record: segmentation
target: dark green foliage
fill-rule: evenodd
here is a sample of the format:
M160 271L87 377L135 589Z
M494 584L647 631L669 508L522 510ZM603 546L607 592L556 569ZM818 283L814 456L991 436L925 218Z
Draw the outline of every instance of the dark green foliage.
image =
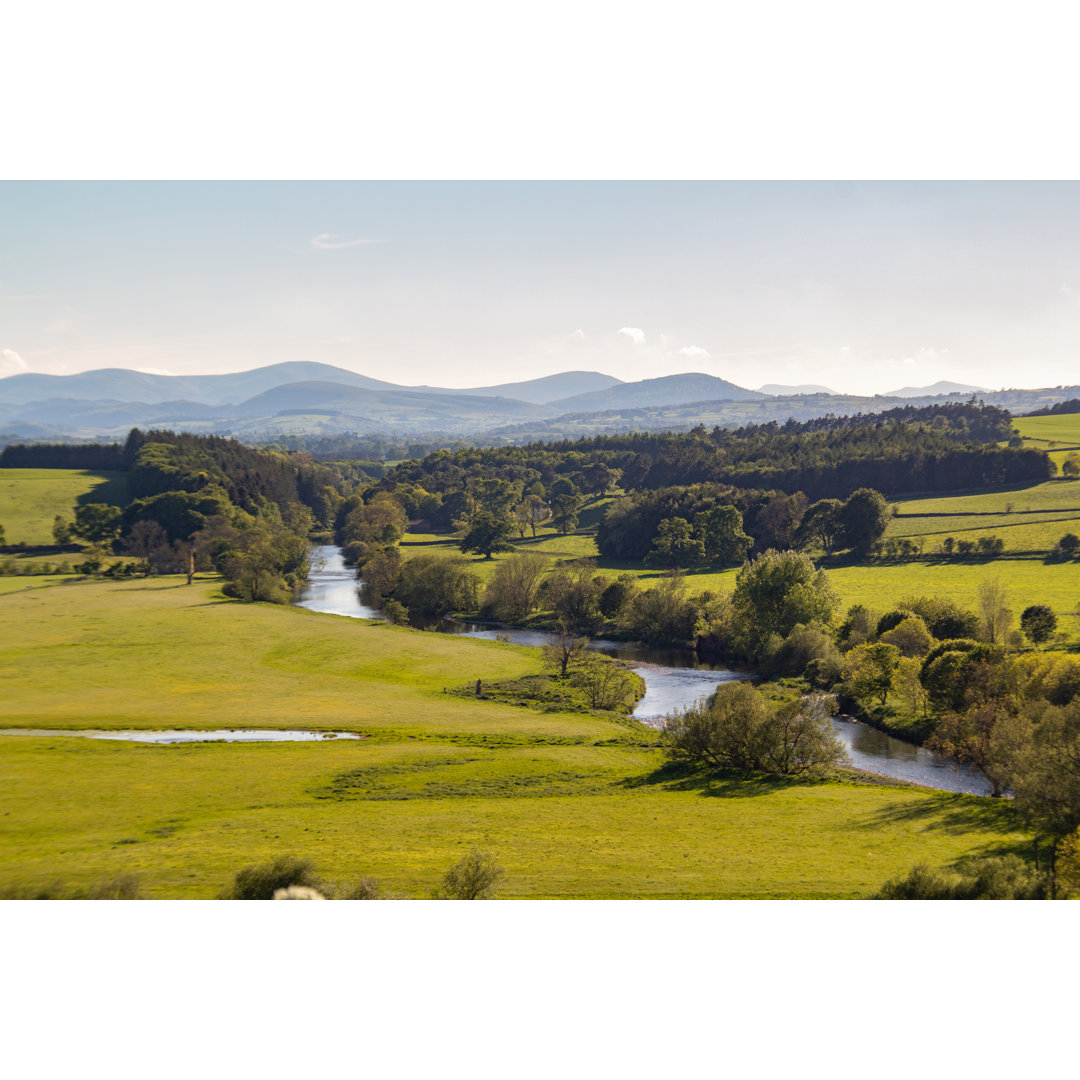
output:
M930 651L923 660L920 670L920 679L931 703L938 709L960 711L968 702L968 691L979 672L980 665L996 662L1000 657L1000 651L991 645L971 640L959 639L941 642Z
M880 492L868 487L862 487L853 492L838 512L840 531L839 546L852 549L859 555L867 555L884 534L889 522L889 512L885 498Z
M841 515L843 504L839 499L822 499L810 505L803 516L793 539L797 547L804 548L816 544L821 546L826 555L831 555L843 534Z
M1075 534L1065 533L1058 542L1057 546L1060 551L1067 556L1073 556L1080 548L1080 538Z
M880 617L876 625L875 632L878 636L891 630L912 616L912 612L901 609L895 609Z
M828 701L822 695L774 706L747 682L732 682L721 685L708 703L694 706L668 717L662 736L666 754L673 761L786 775L826 776L847 757L844 748L832 731Z
M91 503L78 506L75 511L75 520L70 530L75 535L93 544L109 544L120 535L122 512L119 507L96 503Z
M513 550L511 545L507 542L514 532L514 524L508 516L500 516L485 510L479 510L469 519L469 528L458 545L463 553L474 553L482 555L491 560L493 553Z
M599 606L601 614L606 618L611 619L617 618L631 598L638 593L639 589L635 576L625 573L606 586L599 598Z
M702 540L694 537L690 524L684 518L677 517L661 520L651 550L645 559L646 565L665 567L671 569L698 565L706 561L705 545Z
M497 886L504 874L504 870L495 860L493 855L475 847L470 852L446 872L441 887L433 891L433 898L447 900L467 900L490 899L494 897Z
M960 865L955 871L934 870L924 865L914 867L906 877L888 881L874 898L885 900L1044 900L1050 897L1049 878L1015 855L972 860Z
M215 485L207 487L197 493L180 490L172 490L135 500L126 507L123 514L123 533L129 535L139 522L155 522L164 530L169 541L186 540L206 526L208 519L215 517L227 517L231 509L228 499L223 490Z
M977 615L960 607L955 601L944 597L906 597L901 602L898 609L917 615L922 618L932 636L940 641L974 638L979 626L979 620Z
M1034 644L1039 645L1050 639L1053 635L1057 627L1057 619L1052 609L1045 605L1031 605L1024 610L1021 615L1020 624L1022 630Z
M276 891L293 885L311 888L321 892L324 884L315 872L311 861L283 855L272 863L248 867L237 873L233 885L223 894L222 899L239 900L272 900Z

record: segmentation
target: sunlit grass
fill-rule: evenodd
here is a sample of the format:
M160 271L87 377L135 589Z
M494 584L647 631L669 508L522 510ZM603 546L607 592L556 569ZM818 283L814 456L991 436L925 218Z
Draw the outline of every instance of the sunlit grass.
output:
M121 505L127 502L127 481L125 473L61 469L0 469L0 525L4 526L7 544L50 545L54 543L52 531L55 515L59 513L70 522L77 502L100 502Z

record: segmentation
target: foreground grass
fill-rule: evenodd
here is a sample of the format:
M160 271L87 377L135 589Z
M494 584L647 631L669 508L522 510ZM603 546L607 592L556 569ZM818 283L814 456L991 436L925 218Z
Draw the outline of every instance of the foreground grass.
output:
M224 601L211 580L188 587L164 579L138 582L82 582L8 594L0 608L4 642L0 725L7 727L301 727L353 729L370 736L360 741L271 744L144 745L48 735L0 734L0 889L60 883L76 889L119 874L136 874L150 897L215 897L240 869L287 853L312 859L325 878L347 881L372 874L389 892L426 897L448 867L475 845L494 851L507 873L501 894L510 897L865 897L918 861L942 865L973 854L1026 850L1029 840L1001 801L850 782L799 783L665 770L653 733L601 715L544 712L442 693L474 674L487 680L520 678L538 669L536 653L521 647L429 634L293 609Z
M123 506L127 501L127 481L125 473L62 469L0 469L0 523L4 526L7 544L50 545L54 543L52 531L55 515L59 513L69 522L73 519L75 506L87 503L107 503Z
M501 896L542 898L864 897L917 862L945 865L967 855L1026 850L1029 842L1000 801L898 788L832 783L802 784L664 773L657 752L628 748L575 747L492 749L361 744L145 746L84 740L1 737L4 782L0 789L0 885L89 884L117 873L136 873L150 897L212 897L228 884L239 868L290 853L312 859L324 877L345 882L372 874L385 889L405 896L426 897L448 867L475 845L494 851L507 872Z

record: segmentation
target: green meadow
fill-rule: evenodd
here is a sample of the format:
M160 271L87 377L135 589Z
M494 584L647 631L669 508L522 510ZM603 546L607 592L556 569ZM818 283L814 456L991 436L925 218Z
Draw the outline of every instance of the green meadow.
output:
M126 474L118 472L95 472L84 470L54 469L0 469L0 525L4 526L7 544L50 545L54 543L52 531L55 514L61 514L68 522L73 518L75 505L89 503L106 503L120 506L127 502Z
M443 693L473 678L510 678L539 669L538 654L524 647L443 636L288 608L227 601L214 580L163 579L55 584L3 596L0 726L55 730L31 737L0 733L0 885L89 884L118 873L135 873L150 897L213 897L226 887L238 868L286 854L311 858L325 878L346 882L368 874L398 896L426 897L448 867L474 844L492 850L506 870L503 897L865 897L916 862L947 863L969 855L1028 849L1029 840L1004 802L846 780L806 783L666 770L653 732L605 714L546 712ZM60 734L73 728L230 727L343 729L368 736L352 742L162 745L96 740Z

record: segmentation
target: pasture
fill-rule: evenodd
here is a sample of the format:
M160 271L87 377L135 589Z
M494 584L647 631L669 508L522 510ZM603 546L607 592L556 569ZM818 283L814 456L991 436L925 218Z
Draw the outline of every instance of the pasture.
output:
M69 522L73 519L75 505L89 503L126 504L128 500L126 474L119 472L96 472L85 470L55 469L0 469L0 525L4 526L7 544L52 545L54 541L52 530L55 515L60 514Z
M426 897L447 868L474 844L492 850L507 872L501 895L509 897L865 897L916 862L946 863L968 855L1027 849L1030 840L1001 801L839 780L808 783L665 770L653 733L598 714L549 713L442 693L470 677L512 677L538 668L538 654L522 647L436 635L288 608L227 602L214 581L169 578L140 582L77 582L8 594L0 608L4 727L342 727L369 736L351 743L145 745L42 734L28 737L1 733L0 888L63 882L78 887L117 873L136 873L150 897L213 897L241 867L289 853L313 859L326 878L346 882L368 874L399 896Z

